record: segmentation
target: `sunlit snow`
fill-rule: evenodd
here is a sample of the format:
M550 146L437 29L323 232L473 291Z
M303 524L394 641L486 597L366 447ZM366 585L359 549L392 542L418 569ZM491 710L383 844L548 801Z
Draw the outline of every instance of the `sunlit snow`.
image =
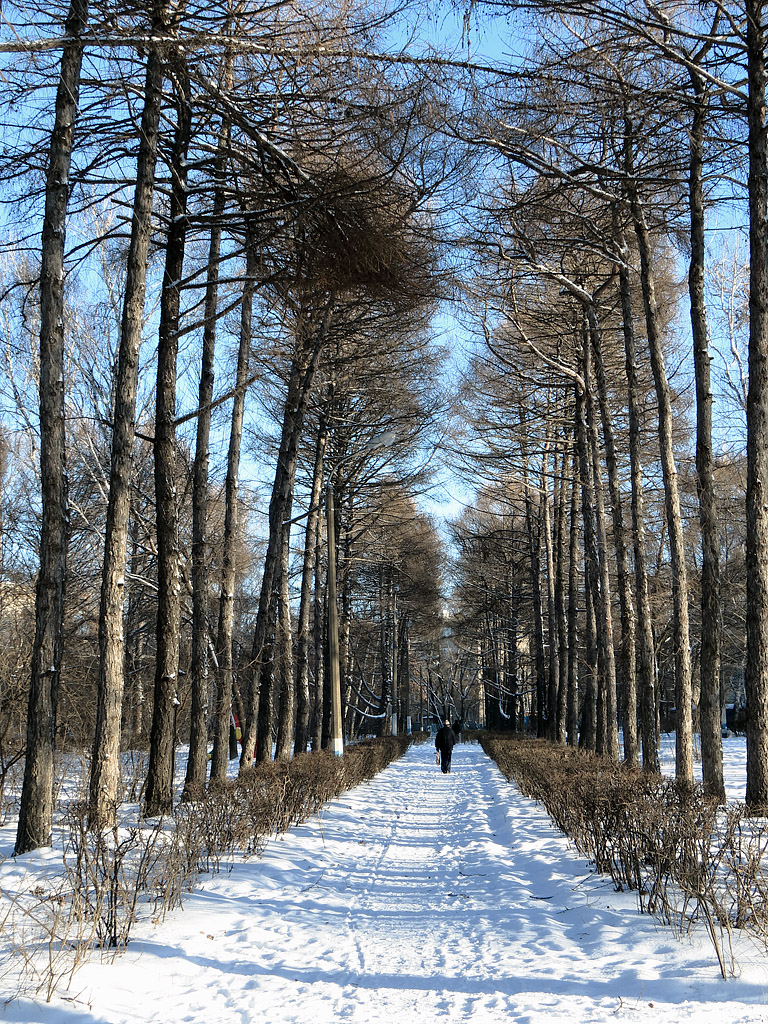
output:
M441 775L429 744L415 747L375 779L329 805L322 815L270 842L263 858L240 862L213 878L203 878L182 909L157 926L148 921L138 926L127 953L112 963L90 962L76 974L70 991L47 1004L17 999L0 1011L0 1020L46 1024L117 1024L197 1022L201 1024L291 1024L451 1022L536 1024L643 1021L713 1024L768 1021L768 975L766 954L744 940L739 947L740 976L723 982L706 936L695 932L679 941L672 931L638 912L633 894L616 894L609 882L594 875L540 808L517 793L475 743L457 746L451 775ZM728 741L726 753L743 766L743 741Z

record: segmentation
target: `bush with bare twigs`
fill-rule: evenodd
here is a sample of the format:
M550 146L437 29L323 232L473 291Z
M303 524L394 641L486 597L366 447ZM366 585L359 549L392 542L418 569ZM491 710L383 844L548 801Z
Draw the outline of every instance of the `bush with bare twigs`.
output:
M140 819L135 803L129 808L136 820L129 821L124 813L118 826L102 830L88 829L86 803L72 802L61 823L63 871L32 881L13 894L0 890L0 954L6 965L2 976L9 990L42 992L48 1000L58 988L69 983L78 966L94 949L111 956L128 946L133 928L142 914L156 920L180 905L201 871L218 871L225 856L258 854L271 836L282 832L316 812L329 800L375 776L408 748L409 740L391 737L350 746L341 758L327 752L300 755L288 762L267 762L218 787L197 802L180 803L171 818Z
M409 743L408 739L390 737L364 742L348 747L342 758L325 751L298 755L289 761L265 762L220 785L202 801L180 804L175 814L176 831L189 856L198 856L197 870L204 871L219 871L222 856L235 852L249 855L260 851L270 836L281 833L310 816L329 800L373 777L405 752Z
M617 889L636 891L640 908L685 932L696 921L703 922L712 942L724 977L734 970L732 928L747 928L768 947L768 871L763 860L768 842L768 821L748 816L743 805L734 804L724 809L705 799L700 787L681 786L672 779L618 765L590 754L540 741L485 733L480 742L508 780L514 780L522 793L543 804L555 823L594 864L597 870L610 875Z

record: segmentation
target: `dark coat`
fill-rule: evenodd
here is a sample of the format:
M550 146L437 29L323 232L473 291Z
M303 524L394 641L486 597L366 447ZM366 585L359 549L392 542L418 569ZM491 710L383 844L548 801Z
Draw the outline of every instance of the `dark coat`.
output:
M450 754L456 742L456 737L451 727L444 725L437 733L435 739L435 748L443 754Z

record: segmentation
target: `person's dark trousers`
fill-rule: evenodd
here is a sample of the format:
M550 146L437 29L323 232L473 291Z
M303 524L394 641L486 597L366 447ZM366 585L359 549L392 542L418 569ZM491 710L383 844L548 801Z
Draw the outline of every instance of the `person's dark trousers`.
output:
M441 752L441 769L443 773L449 773L451 766L451 760L452 752Z

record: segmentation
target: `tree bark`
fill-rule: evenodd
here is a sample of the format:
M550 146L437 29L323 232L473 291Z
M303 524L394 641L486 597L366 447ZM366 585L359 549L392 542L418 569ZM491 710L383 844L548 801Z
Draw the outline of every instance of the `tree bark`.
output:
M638 392L632 294L625 242L620 237L619 247L623 258L619 264L620 290L625 357L629 429L631 487L631 512L636 606L637 611L636 650L636 667L639 698L643 768L651 772L659 772L658 745L656 723L655 660L651 613L648 588L642 464L641 407Z
M48 159L44 221L41 241L39 410L40 416L40 462L42 509L40 560L35 603L35 628L28 707L25 767L15 848L17 855L50 844L53 814L54 764L58 694L61 664L68 529L68 502L66 468L66 439L64 415L64 259L71 159L78 108L84 32L88 18L88 0L72 0L65 24L65 38Z
M669 386L665 368L656 294L653 253L644 213L636 187L630 182L629 197L641 266L641 280L650 357L658 405L658 434L663 477L672 580L677 728L676 735L676 778L688 786L693 783L692 687L687 571L677 472L673 444L673 417ZM631 140L633 132L630 124L627 129L627 137Z
M555 737L558 743L565 745L567 736L568 692L568 657L567 606L565 590L565 541L566 519L566 469L568 461L568 448L564 444L561 457L556 490L555 556L555 610L557 619L558 655L558 674Z
M329 732L326 728L326 701L325 697L326 687L324 628L325 590L322 577L322 561L321 523L318 517L315 534L314 559L314 596L313 619L314 672L313 718L312 725L312 750L319 750L323 748Z
M158 337L156 414L154 443L158 584L155 685L148 771L144 810L149 817L171 812L173 803L174 759L176 711L179 702L178 684L180 630L180 574L179 519L177 481L178 471L175 433L180 287L183 269L187 228L187 155L192 130L186 69L180 60L174 70L177 118L171 167L170 221L166 246L166 261L162 288Z
M529 554L530 577L533 595L535 676L535 710L536 734L540 739L545 735L546 717L547 678L544 651L543 605L541 589L541 550L542 530L541 521L534 511L533 499L529 489L526 485L526 517Z
M252 650L252 663L255 667L251 690L251 699L241 759L241 769L249 766L256 750L257 761L271 760L272 707L273 703L270 656L268 649L270 623L274 621L275 588L284 534L283 524L290 516L298 455L298 446L308 399L313 384L318 361L330 323L332 303L329 299L321 322L310 337L302 336L304 328L300 325L297 340L297 350L292 363L284 412L278 459L269 510L269 534Z
M405 735L411 735L411 688L410 665L410 638L409 617L404 613L401 620L400 639L400 661L399 676L402 695L403 720L401 732Z
M541 561L542 541L541 502L539 502L539 514L535 512L530 482L527 449L523 444L523 474L525 505L525 515L533 605L534 629L535 703L536 735L541 738L545 735L548 682L544 649L543 604L541 585ZM524 410L520 406L520 422L525 430L525 419Z
M567 619L568 641L568 677L566 738L568 745L574 747L578 745L579 731L578 612L579 589L578 584L578 544L579 534L578 523L579 507L578 496L579 488L578 453L575 448L573 456L570 511L569 554L568 606Z
M394 584L390 590L390 604L387 614L389 621L389 638L391 645L391 653L392 705L393 724L392 734L397 735L403 734L402 712L401 707L402 703L400 686L398 648L398 630L397 593Z
M548 685L546 735L553 743L557 738L557 723L559 664L558 625L555 606L555 572L548 481L548 468L550 440L547 436L542 457L540 506L541 514L541 527L544 539L544 551L546 570L546 584L549 655L547 667L547 679Z
M601 468L598 432L592 393L592 354L597 326L591 310L590 330L585 334L584 371L586 416L591 462L595 511L595 536L597 547L599 586L596 596L596 608L599 664L602 664L602 678L599 683L598 696L602 695L604 706L604 714L598 736L598 753L602 741L606 753L615 763L619 756L616 677L610 581Z
M125 676L128 693L123 697L127 705L123 710L123 719L127 732L127 743L129 747L139 747L144 730L146 653L145 596L142 585L135 582L129 589L125 619L126 636L125 651ZM127 566L130 575L136 582L148 577L148 559L147 549L140 534L142 525L138 516L133 516L129 525Z
M634 767L639 761L637 726L637 699L635 653L635 617L630 584L618 463L608 396L608 388L602 348L602 336L594 309L590 311L591 323L591 333L597 391L603 434L606 464L611 502L614 547L616 555L616 566L621 628L621 704L624 744L624 760Z
M293 635L291 619L289 587L290 555L290 525L285 525L286 536L283 542L281 560L278 599L276 647L276 659L278 670L279 690L278 723L275 756L277 760L290 760L294 739L295 710L296 704L293 665Z
M597 641L595 617L595 606L599 599L599 571L595 521L594 494L586 409L586 395L582 388L577 387L575 408L577 444L581 493L581 508L584 542L584 585L586 612L586 624L585 639L587 668L582 706L579 746L591 751L596 751L598 738L597 731Z
M312 582L320 514L323 473L323 462L327 441L327 431L322 420L318 428L309 511L306 524L302 571L302 578L297 630L297 705L294 753L304 753L309 743L310 709L309 658L311 637L310 618L312 599Z
M215 376L215 355L217 324L217 309L222 236L221 219L225 207L224 178L229 131L225 122L221 127L214 169L215 187L208 254L200 380L198 392L198 409L192 502L193 523L192 550L192 629L190 670L192 697L190 732L190 749L182 799L196 799L205 789L207 769L207 710L210 693L209 664L209 582L208 505L210 432ZM219 720L214 716L215 733L211 777L216 754ZM230 686L225 725L228 734L231 699ZM217 702L212 714L221 713Z
M497 670L497 701L500 724L503 729L511 728L513 732L525 731L524 716L520 683L519 658L519 624L517 608L512 605L503 632L504 641L503 656L503 677Z
M581 708L579 740L579 748L595 753L597 749L597 682L598 658L595 613L593 595L590 589L584 591L585 611L585 660L586 668L584 682L584 690ZM585 580L588 576L589 569L585 564Z
M381 578L379 586L379 649L381 680L381 688L377 710L377 735L382 736L387 735L388 717L388 709L395 714L392 672L391 668L392 648L388 626L388 617L391 604L391 580L385 580Z
M712 440L712 396L710 376L710 358L705 290L704 142L708 107L705 82L695 70L689 69L695 95L693 118L690 133L689 198L691 225L691 257L688 276L697 404L696 466L702 546L700 692L699 710L703 783L705 794L721 803L725 803L721 732L720 689L720 652L721 638L719 532L715 486Z
M746 0L748 76L749 85L748 120L750 246L749 343L749 385L747 405L746 627L747 631L745 679L747 706L747 769L746 804L753 810L768 808L768 128L766 124L766 34L763 24L764 0Z
M221 574L217 639L217 659L218 663L214 743L211 768L211 782L221 782L226 779L229 753L228 740L231 712L234 669L233 649L234 609L236 574L236 551L239 527L239 473L249 360L251 346L253 302L257 269L257 257L252 237L248 237L246 244L246 263L241 304L240 330L234 398L231 417L225 486L224 525L221 556Z
M115 395L110 474L99 619L99 663L96 729L91 767L88 816L91 827L112 825L116 814L125 649L124 645L123 616L127 543L130 513L139 355L141 345L149 247L152 230L152 214L164 69L163 60L157 47L151 46L148 54L130 243L128 252Z

